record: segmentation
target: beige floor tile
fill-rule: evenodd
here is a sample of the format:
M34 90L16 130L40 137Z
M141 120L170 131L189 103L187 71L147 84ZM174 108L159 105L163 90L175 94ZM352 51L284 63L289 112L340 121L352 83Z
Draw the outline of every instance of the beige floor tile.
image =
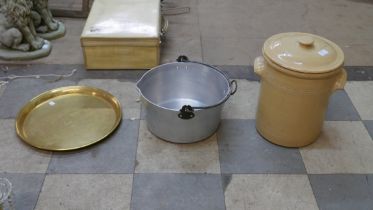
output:
M304 148L301 148L300 151L308 173L315 174L351 173L362 174L373 173L373 142L361 121L330 121L325 123L321 136L316 142Z
M356 82L352 81L354 82L348 82L345 88L360 116L363 120L373 120L373 81L360 82Z
M132 175L103 175L99 174L93 175L63 174L65 175L50 175L46 176L44 183L37 205L35 209L40 210L51 209L55 210L70 209L78 210L99 209L110 209L114 210L116 209L121 210L130 209L130 205L132 186Z
M67 31L65 37L55 40L51 41L53 47L51 54L47 57L36 60L30 61L13 61L15 62L7 61L1 61L0 59L0 63L35 64L82 64L84 63L81 45L80 42L80 36L83 29L85 23L85 19L58 18L57 19L61 21L66 24L65 25Z
M122 82L117 80L105 79L84 79L79 82L79 85L85 85L100 88L107 91L116 97L120 102L122 107L123 113L123 119L130 119L132 118L139 119L140 117L141 104L139 100L140 96L136 89L136 84L132 82Z
M188 144L176 144L167 142L159 139L150 133L147 128L145 121L141 121L140 125L137 155L137 160L136 173L220 173L219 156L216 135L214 135L208 139L198 143Z
M238 89L235 95L231 96L224 106L222 113L222 119L255 119L257 104L259 93L260 86L259 82L250 82L246 80L238 80Z
M43 151L34 149L24 143L16 136L15 131L15 121L11 119L1 119L0 122L0 172L15 173L45 173L47 169L50 160L51 154Z
M254 210L287 209L297 209L301 210L305 209L309 210L314 209L318 209L317 204L312 192L310 184L306 175L262 175L259 174L255 175L233 175L232 178L225 191L225 199L227 210L246 209Z

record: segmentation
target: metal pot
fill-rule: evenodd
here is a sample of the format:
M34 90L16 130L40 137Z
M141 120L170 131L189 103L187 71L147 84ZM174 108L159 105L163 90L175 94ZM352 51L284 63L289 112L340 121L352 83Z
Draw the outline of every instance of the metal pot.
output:
M218 128L220 121L221 111L227 99L237 91L237 84L235 80L230 81L223 72L212 66L205 64L188 60L187 56L180 56L177 60L178 62L164 64L156 67L146 72L137 83L138 90L141 94L146 113L146 120L148 128L153 134L165 140L176 143L192 143L206 138L212 135Z

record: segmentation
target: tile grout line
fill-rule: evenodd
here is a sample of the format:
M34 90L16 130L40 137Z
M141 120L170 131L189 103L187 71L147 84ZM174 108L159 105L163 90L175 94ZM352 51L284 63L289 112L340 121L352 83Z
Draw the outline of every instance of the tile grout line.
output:
M355 121L361 121L364 125L363 120L360 113L356 107L353 100L351 99L350 95L346 89L346 86L349 81L347 81L345 86L344 89L345 92L348 97L349 101L350 100L353 107L358 116L358 120Z
M304 162L303 156L301 152L301 148L297 148L297 150L299 154L299 155L301 158L304 168L305 173L304 174L308 176L308 172L305 161Z
M44 175L43 181L42 183L39 191L38 194L35 205L34 204L33 210L35 210L36 207L39 201L40 195L42 191L46 177L49 173L48 172L53 156L53 152L51 152L50 161L49 159L48 165L45 172L43 173Z
M367 124L365 124L369 122L369 121L373 122L373 120L361 120L361 121L364 126L364 127L367 131L369 135L370 136L372 141L373 141L373 135L370 135L369 129Z
M141 103L140 110L140 114L139 118L140 118L138 121L137 138L135 151L136 151L134 163L133 167L132 178L131 194L130 199L130 210L132 209L133 205L134 186L135 182L135 171L137 164L137 158L138 148L140 132L141 115L143 111L141 108L142 104Z
M137 80L146 70L127 70L123 71L114 70L98 71L94 71L86 70L83 65L79 65L75 68L79 71L72 77L67 80L74 81L78 81L84 79L122 79ZM32 72L41 73L36 69L47 69L42 73L55 73L54 69L60 71L64 70L59 67L62 66L69 66L62 64L31 64L35 67L29 68L27 72L23 71L24 69L24 65L14 65L17 66L13 68L7 73L3 73L0 71L0 76L5 76L9 75L14 71L20 70L20 72L17 72L17 75L22 76L32 74ZM370 73L373 68L373 66L345 66L348 72L348 81L373 81L373 73ZM201 55L202 61L204 61L203 40L203 35L199 25L199 35L201 51ZM232 69L235 66L240 66L249 67L251 70L253 66L250 64L245 65L223 65L228 68L227 72L234 71L236 70ZM246 74L240 73L239 76L243 78ZM215 64L211 63L209 64L219 66ZM137 71L137 73L133 73L133 71ZM198 24L200 23L198 17ZM199 12L196 13L199 14Z
M223 197L223 201L225 210L227 210L227 207L225 199L225 193L223 179L224 179L222 171L221 162L220 152L219 139L219 131L217 131L216 134L216 140L218 152L218 157L220 173L219 176L220 174L220 181ZM232 175L231 173L230 175Z
M39 201L40 195L44 186L45 181L47 174L47 170L44 174L44 177L42 183L40 187L40 189L38 193L36 201L32 209L35 210ZM49 163L48 166L49 168Z
M307 173L307 179L309 182L311 189L313 195L316 203L319 210L322 209L319 205L319 203L316 198L316 195L312 186L312 184L310 180L310 174Z

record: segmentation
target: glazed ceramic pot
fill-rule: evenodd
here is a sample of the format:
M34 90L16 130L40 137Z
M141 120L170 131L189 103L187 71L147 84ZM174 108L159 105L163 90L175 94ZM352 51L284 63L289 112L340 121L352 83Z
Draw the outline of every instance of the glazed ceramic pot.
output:
M346 72L343 68L344 56L343 52L336 44L322 37L311 34L310 33L284 33L275 35L266 40L263 47L263 56L255 58L254 67L255 73L259 75L261 79L261 85L256 120L256 126L259 133L266 139L275 144L288 147L301 147L310 144L316 140L320 134L322 127L329 98L334 91L338 89L343 89L346 82L347 76Z

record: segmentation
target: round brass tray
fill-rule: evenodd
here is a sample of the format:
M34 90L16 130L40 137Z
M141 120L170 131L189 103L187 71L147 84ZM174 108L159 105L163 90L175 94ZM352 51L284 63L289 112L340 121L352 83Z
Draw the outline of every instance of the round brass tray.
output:
M113 132L119 124L122 116L120 104L116 98L108 92L95 88L83 86L70 86L55 89L45 92L37 96L27 103L20 111L17 117L16 124L16 131L19 137L25 142L30 145L40 149L56 151L62 151L78 149L91 145L103 139Z

